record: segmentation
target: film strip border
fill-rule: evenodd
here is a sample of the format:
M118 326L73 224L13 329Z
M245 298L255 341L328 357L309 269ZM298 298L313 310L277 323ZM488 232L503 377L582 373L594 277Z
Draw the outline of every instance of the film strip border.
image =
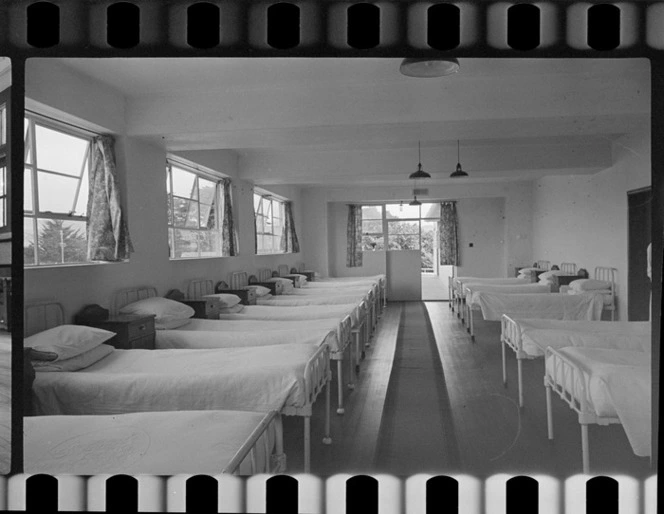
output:
M163 0L114 1L110 0L6 0L0 8L0 49L23 56L45 56L63 52L102 55L134 55L161 49L186 55L258 52L262 55L303 55L340 54L385 55L396 50L418 52L453 52L461 58L482 51L494 55L585 55L652 55L664 49L664 2L654 1L583 2L551 1L437 1L381 0L366 2L317 1Z
M562 482L547 476L520 476L496 475L483 482L470 476L435 476L421 474L404 480L388 475L336 475L325 480L312 475L280 476L258 475L246 479L231 475L158 477L154 476L99 475L92 477L33 475L16 475L6 480L0 478L0 505L2 509L42 512L65 511L161 512L270 512L346 514L426 514L444 512L503 514L520 511L543 514L630 513L656 514L656 476L641 482L629 477L589 477L580 474Z

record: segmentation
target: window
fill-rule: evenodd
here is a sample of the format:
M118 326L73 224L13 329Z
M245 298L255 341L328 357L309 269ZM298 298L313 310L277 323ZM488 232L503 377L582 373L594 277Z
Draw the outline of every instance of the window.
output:
M383 205L366 205L362 207L362 251L385 250L383 222Z
M285 213L284 202L281 201L266 193L264 194L254 193L254 206L256 229L256 254L265 254L284 253L281 249L281 241L284 224Z
M88 190L88 175L91 162L91 135L66 125L43 120L38 116L28 115L25 120L24 217L24 258L26 266L70 264L87 262L87 240L86 233Z
M170 255L171 259L218 257L222 256L222 235L221 230L222 208L221 181L212 171L206 172L170 158L167 163L168 222Z

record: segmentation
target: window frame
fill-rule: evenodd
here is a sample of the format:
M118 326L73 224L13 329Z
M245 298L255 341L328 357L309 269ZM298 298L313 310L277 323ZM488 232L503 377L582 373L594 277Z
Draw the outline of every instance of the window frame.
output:
M386 211L385 204L360 204L360 208L369 207L378 207L381 212L381 218L369 218L366 221L363 214L362 222L367 221L381 221L381 232L366 232L362 231L362 252L385 251L387 250L386 243L386 227L385 223L386 215ZM365 248L364 241L364 236L380 237L382 240L383 248L381 249Z
M288 253L281 250L281 241L285 227L285 205L287 200L282 199L267 191L260 190L256 187L253 192L253 202L257 196L261 198L258 207L254 207L254 225L256 241L256 247L255 249L256 255L268 255L283 254ZM263 223L263 227L270 225L272 230L268 232L264 230L259 233L258 226L258 221L259 217L267 219L269 216L262 212L264 199L270 202L270 223ZM272 237L273 245L272 249L267 251L261 247L263 238L267 236ZM281 230L278 234L274 232L275 225L274 218L281 220L280 226ZM281 216L275 216L275 202L278 206L278 211Z
M222 187L223 180L229 178L218 172L167 154L166 164L167 184L166 195L170 205L170 215L167 222L169 253L169 260L176 261L198 259L213 259L227 257L223 252L223 224L224 202ZM200 189L199 182L200 178L215 183L215 199L212 205L217 227L213 229L201 228L200 215ZM174 198L180 198L189 202L196 202L198 213L198 227L175 226L175 213ZM197 231L197 256L179 257L175 256L175 230ZM195 178L193 187L196 191L197 199L187 198L174 194L172 167L193 174ZM215 255L201 255L201 233L216 232L218 244Z
M43 116L38 113L25 110L23 120L28 123L27 130L23 125L23 134L25 143L24 154L23 173L30 171L32 193L31 198L32 205L30 211L26 210L24 202L23 215L23 223L31 219L34 243L34 258L32 263L24 263L25 268L35 269L51 267L96 265L108 263L87 260L87 254L85 260L80 261L53 263L39 263L39 220L48 220L77 221L87 223L88 219L87 213L83 215L74 214L74 210L68 213L48 211L41 211L39 204L39 172L78 180L72 206L75 210L85 175L85 168L87 164L88 176L92 166L92 139L100 134L89 130ZM81 165L80 177L40 167L37 158L37 148L35 144L36 125L56 132L87 141L87 146ZM28 153L32 157L28 163ZM25 246L25 236L22 242ZM87 245L87 232L85 238Z
M10 133L9 129L11 113L10 95L11 86L0 92L0 106L4 106L4 119L2 119L2 126L1 130L5 138L4 142L0 139L0 168L4 168L3 176L1 178L4 190L0 190L0 198L3 202L0 224L0 234L4 234L11 233L11 198L10 194L11 188L11 173L8 172L10 159ZM1 221L4 220L4 225Z

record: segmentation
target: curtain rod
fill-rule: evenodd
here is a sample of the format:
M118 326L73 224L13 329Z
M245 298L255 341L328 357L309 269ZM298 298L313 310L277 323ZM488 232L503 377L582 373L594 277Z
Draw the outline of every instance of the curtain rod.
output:
M58 124L66 125L79 131L87 133L94 136L102 135L100 133L81 127L65 121L27 109L24 109L24 112L39 118L41 118L52 121Z

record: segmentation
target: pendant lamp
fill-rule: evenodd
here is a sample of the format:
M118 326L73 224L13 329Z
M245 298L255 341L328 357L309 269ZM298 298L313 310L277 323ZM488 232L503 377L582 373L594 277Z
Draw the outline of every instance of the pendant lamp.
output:
M422 169L421 160L420 142L418 141L418 161L417 171L414 172L409 175L409 179L431 178L431 175L426 172Z
M468 177L468 173L464 172L461 165L460 160L460 143L458 139L458 161L456 166L456 170L450 175L451 178L455 178Z
M417 201L417 196L415 195L413 200L408 204L411 206L417 206L421 205L421 203L418 199Z

